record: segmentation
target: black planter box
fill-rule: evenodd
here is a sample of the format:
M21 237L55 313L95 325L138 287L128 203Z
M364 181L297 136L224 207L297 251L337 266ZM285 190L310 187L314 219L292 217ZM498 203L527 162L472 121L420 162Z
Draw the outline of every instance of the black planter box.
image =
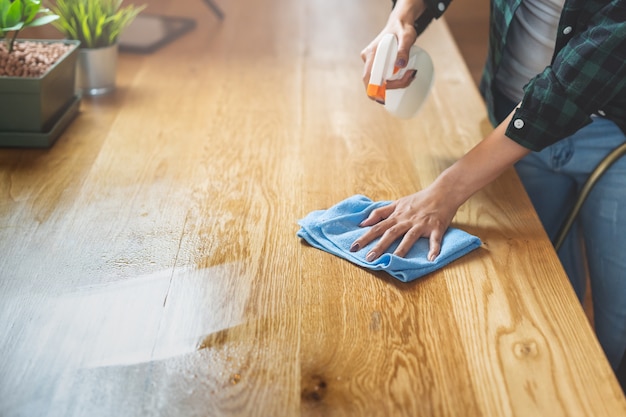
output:
M2 138L10 138L13 132L22 137L29 134L41 135L51 131L64 116L76 100L75 86L76 64L78 53L79 41L67 40L28 40L33 42L56 43L63 43L73 45L71 49L61 57L57 61L44 75L38 78L14 77L0 77L0 146L5 144ZM8 146L15 146L14 142Z

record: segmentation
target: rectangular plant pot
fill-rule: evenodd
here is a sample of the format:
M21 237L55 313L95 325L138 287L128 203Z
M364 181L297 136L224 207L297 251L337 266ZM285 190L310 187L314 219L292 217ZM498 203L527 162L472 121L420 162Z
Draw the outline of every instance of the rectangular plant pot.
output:
M78 113L81 97L80 95L74 98L67 108L63 111L50 130L42 133L38 132L4 132L0 131L0 146L5 147L30 148L47 148L51 147Z
M56 63L42 76L37 78L17 77L0 77L0 132L21 132L42 133L50 130L68 107L75 99L75 88L76 64L78 53L79 41L69 40L27 40L32 42L61 43L73 45L71 49L58 59Z

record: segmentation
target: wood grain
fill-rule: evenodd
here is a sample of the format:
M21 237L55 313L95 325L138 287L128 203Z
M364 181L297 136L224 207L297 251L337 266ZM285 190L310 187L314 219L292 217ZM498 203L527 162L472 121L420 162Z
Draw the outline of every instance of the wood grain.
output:
M490 131L482 102L443 19L433 24L418 42L434 58L437 82L420 115L409 121L396 120L364 96L359 53L385 23L389 5L384 2L259 0L222 3L227 18L220 23L199 0L151 0L147 11L194 17L198 24L193 32L151 55L120 54L117 91L109 96L83 100L80 113L51 150L0 149L0 330L4 336L0 341L0 416L81 416L234 416L249 415L268 416L626 416L626 401L521 186L512 169L467 202L458 212L453 224L481 238L484 246L441 270L405 285L382 273L372 273L298 241L296 220L359 192L377 200L396 198L422 188Z

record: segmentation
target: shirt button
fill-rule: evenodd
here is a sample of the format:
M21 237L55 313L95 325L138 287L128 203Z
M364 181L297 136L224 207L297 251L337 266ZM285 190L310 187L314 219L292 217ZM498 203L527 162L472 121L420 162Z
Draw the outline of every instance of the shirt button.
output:
M438 4L438 8L440 12L443 12L444 11L446 6L445 5L443 2L439 2Z
M563 29L563 34L566 35L567 35L572 32L572 27L570 26L568 26Z
M521 119L516 119L513 124L515 128L519 129L523 128L524 124L524 121Z
M606 113L602 110L601 109L597 111L597 114L603 117L607 116L606 115Z

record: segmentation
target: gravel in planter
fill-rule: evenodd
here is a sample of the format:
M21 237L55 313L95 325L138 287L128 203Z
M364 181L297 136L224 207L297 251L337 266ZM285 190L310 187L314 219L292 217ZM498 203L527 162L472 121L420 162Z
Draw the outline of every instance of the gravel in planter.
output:
M62 56L71 49L71 45L60 43L42 43L30 41L16 41L13 51L9 54L5 43L0 43L0 76L23 77L29 77L36 78L41 76Z

